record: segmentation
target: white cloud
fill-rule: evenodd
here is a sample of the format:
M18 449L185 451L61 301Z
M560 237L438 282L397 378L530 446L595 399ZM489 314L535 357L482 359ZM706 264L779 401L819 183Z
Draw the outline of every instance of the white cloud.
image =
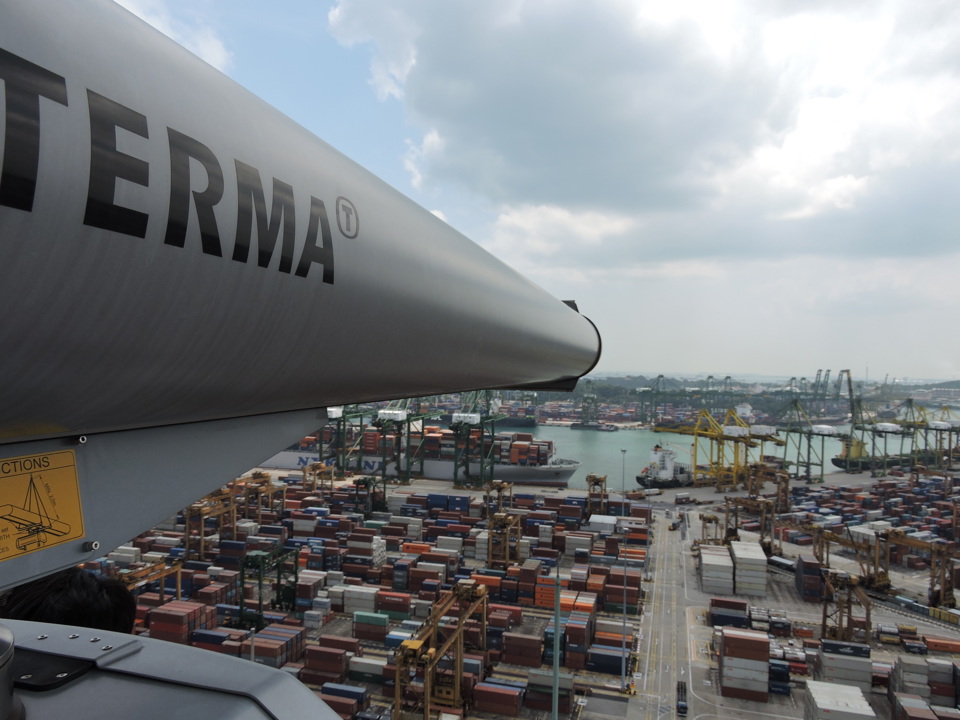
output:
M632 370L652 348L666 371L701 370L719 355L728 367L806 375L818 367L862 366L864 358L889 358L891 374L930 375L931 353L918 345L888 350L891 333L902 329L940 341L944 320L960 309L953 279L960 219L954 207L960 190L960 5L902 0L809 0L803 3L732 0L614 0L589 6L570 0L404 0L336 0L327 17L331 35L354 55L368 53L369 94L403 114L406 152L392 155L413 196L517 269L559 297L575 296L604 334L604 367ZM150 22L221 67L231 59L203 11L156 0L125 0ZM960 358L960 341L948 339L942 354ZM324 91L356 93L355 85L343 90L331 79ZM943 373L960 360L936 364Z
M436 130L427 131L421 144L417 145L409 141L403 163L410 176L412 185L417 189L421 189L423 185L423 176L421 169L425 162L429 162L430 157L443 153L445 143Z
M736 0L609 2L586 16L573 0L505 0L481 4L409 2L401 6L377 0L341 0L330 14L333 31L347 44L370 43L374 81L381 93L403 98L412 123L424 127L424 142L407 154L406 167L418 190L453 182L506 208L559 206L575 213L591 211L633 218L635 227L645 226L647 216L684 215L704 207L720 215L705 230L743 225L732 213L749 213L760 222L804 220L840 211L863 224L864 201L905 168L960 152L957 124L947 120L960 110L960 82L951 56L960 31L945 29L943 19L922 17L904 0L881 3L811 3L796 11L786 6L755 7ZM743 240L730 237L728 247L739 248ZM525 240L536 247L539 240L528 233ZM376 68L388 68L385 81Z
M180 44L219 70L226 72L232 67L233 57L213 28L207 22L198 11L190 13L186 16L172 12L167 0L115 0L121 5L155 28Z
M331 32L340 43L347 47L373 42L378 50L371 58L371 82L379 99L384 100L390 97L402 99L407 78L416 63L416 42L419 32L414 16L391 4L360 2L340 2L329 11L328 20Z
M577 264L577 258L586 253L602 252L603 244L621 238L636 226L633 218L595 212L575 212L559 206L543 206L526 205L517 207L503 207L492 229L492 238L483 244L494 254L513 266L518 268L541 267L545 264L562 266L565 270ZM582 264L581 270L587 270L586 264Z

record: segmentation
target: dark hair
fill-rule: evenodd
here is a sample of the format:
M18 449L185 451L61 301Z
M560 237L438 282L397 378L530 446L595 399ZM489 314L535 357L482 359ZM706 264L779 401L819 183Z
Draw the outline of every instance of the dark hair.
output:
M4 603L0 608L0 617L77 626L127 633L132 632L136 611L136 601L127 588L117 580L101 578L79 568L75 567L15 587L7 595Z

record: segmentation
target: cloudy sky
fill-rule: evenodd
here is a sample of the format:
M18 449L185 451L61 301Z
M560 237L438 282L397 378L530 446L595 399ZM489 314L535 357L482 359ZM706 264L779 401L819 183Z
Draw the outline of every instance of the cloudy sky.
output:
M122 0L126 6L560 298L575 299L604 335L600 371L677 374L813 376L819 368L850 368L858 378L960 378L960 231L960 6L948 0L651 0L609 0L587 4L566 0L291 0L268 4L258 0Z

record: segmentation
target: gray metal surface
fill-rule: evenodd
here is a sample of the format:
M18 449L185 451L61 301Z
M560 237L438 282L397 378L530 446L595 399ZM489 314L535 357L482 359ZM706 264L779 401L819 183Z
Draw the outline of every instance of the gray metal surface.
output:
M167 425L469 389L541 383L582 376L595 365L601 347L593 324L296 124L110 0L25 2L0 0L0 84L5 94L0 192L0 303L5 308L0 373L0 442ZM323 81L302 68L312 93Z
M93 660L96 668L59 689L41 692L18 689L15 696L23 701L27 717L34 719L70 717L76 719L112 717L160 718L253 720L261 718L335 720L339 717L309 689L288 673L248 661L178 644L85 628L10 620L3 620L15 637L14 662L17 650L30 650L53 655Z
M81 446L60 438L2 446L3 451L16 456L28 456L71 448L75 454L85 536L67 542L51 537L49 546L24 554L10 553L14 543L7 539L0 580L0 591L22 582L100 556L154 526L230 480L248 471L289 443L326 424L326 412L311 410L166 427L89 435ZM86 544L98 542L98 549Z

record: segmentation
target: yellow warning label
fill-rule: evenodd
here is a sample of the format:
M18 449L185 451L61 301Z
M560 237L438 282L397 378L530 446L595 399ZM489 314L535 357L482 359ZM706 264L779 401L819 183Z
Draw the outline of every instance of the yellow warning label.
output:
M12 458L0 459L0 561L9 559L81 538L84 534L75 451L67 450L43 454Z

